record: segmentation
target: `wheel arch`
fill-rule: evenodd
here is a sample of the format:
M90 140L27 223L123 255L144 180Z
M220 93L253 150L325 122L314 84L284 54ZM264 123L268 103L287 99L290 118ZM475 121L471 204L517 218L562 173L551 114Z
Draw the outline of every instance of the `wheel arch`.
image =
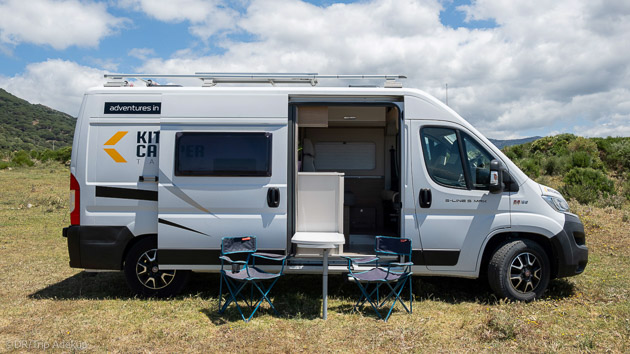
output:
M547 254L551 268L550 279L554 279L557 275L558 269L558 253L550 239L550 238L544 235L530 232L505 231L491 235L486 242L481 256L479 262L480 277L486 276L488 264L493 255L500 246L509 241L526 239L535 242L540 245Z
M141 234L143 235L138 235L132 238L127 244L122 254L122 257L120 261L120 269L123 269L124 267L125 260L128 254L128 253L133 247L135 245L139 242L145 239L150 238L155 238L157 244L157 234Z

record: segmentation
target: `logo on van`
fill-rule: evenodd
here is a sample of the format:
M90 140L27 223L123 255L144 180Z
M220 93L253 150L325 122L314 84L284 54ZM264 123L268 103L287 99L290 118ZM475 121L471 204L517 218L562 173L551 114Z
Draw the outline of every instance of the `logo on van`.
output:
M126 163L127 161L122 157L118 151L113 148L104 148L104 150L115 162L120 163ZM107 146L113 146L117 144L128 132L129 131L119 131L111 137L104 145Z

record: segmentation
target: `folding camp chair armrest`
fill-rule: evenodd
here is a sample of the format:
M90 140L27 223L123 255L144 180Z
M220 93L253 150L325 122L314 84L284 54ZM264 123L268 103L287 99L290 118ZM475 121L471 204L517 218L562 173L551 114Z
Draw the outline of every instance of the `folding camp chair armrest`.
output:
M344 258L348 260L350 262L358 264L362 264L374 262L379 260L381 258L379 257L366 257L360 258L354 257L342 256L342 258Z
M277 254L265 253L253 253L252 256L254 257L272 260L281 261L286 259L288 257L286 256Z
M288 257L283 255L267 253L252 253L251 256L255 258L259 258L282 262L280 272L276 274L278 274L282 275L283 273L286 260ZM253 260L253 262L252 266L255 266L255 260Z
M245 264L247 263L246 261L236 260L232 260L230 257L226 256L220 256L219 259L226 261L233 264Z
M414 265L413 262L407 262L401 263L397 262L393 262L388 265L396 267L408 266L412 266Z

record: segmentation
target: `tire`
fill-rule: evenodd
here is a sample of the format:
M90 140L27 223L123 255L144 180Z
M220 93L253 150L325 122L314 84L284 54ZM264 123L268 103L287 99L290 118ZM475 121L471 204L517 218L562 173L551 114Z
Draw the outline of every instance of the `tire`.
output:
M157 241L156 237L147 237L134 244L125 257L124 270L127 283L130 289L136 294L143 297L169 297L177 295L184 287L188 281L190 276L190 271L182 270L159 270L156 256L157 252Z
M549 284L551 268L547 254L539 244L529 239L507 241L496 249L488 265L488 270L487 274L489 284L493 291L501 298L528 302L541 297Z

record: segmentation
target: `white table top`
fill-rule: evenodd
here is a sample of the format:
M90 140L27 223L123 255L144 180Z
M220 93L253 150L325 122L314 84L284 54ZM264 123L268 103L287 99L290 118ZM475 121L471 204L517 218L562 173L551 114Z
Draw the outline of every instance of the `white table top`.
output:
M296 232L292 238L291 242L301 246L306 246L310 248L320 248L324 249L335 248L336 246L345 244L344 234L340 233L330 232Z

